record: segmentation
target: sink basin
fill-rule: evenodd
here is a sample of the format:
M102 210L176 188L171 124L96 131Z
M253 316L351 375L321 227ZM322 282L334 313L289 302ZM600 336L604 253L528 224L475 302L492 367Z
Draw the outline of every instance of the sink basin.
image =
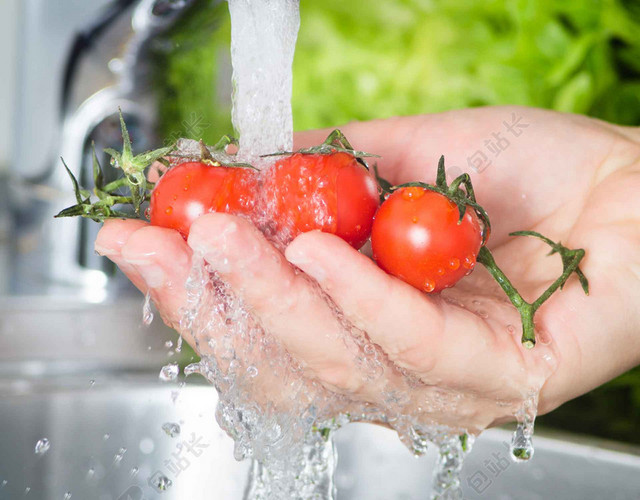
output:
M189 377L187 385L159 382L156 371L131 373L121 371L66 374L46 377L0 377L0 499L61 500L68 491L74 500L169 499L181 500L242 499L249 465L232 459L232 442L218 427L213 417L217 393L198 376ZM513 464L508 457L509 432L496 428L487 432L478 439L464 466L462 480L465 500L481 499L604 499L637 500L640 496L640 457L558 439L535 436L536 454L529 464ZM408 500L429 498L431 471L435 458L434 450L418 460L410 455L391 431L369 424L351 424L337 432L335 437L339 455L336 478L339 500ZM48 438L50 448L43 454L34 453L36 442ZM172 437L162 427L168 423L179 424L181 433ZM160 493L156 487L162 475L173 484Z

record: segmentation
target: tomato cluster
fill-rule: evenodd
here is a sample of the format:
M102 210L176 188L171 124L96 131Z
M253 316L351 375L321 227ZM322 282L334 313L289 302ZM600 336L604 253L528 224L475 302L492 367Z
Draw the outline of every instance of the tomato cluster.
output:
M376 179L354 151L342 149L318 152L314 149L282 156L263 171L235 166L225 166L210 160L184 162L170 169L160 178L151 195L149 215L152 224L178 230L186 239L193 221L207 212L225 212L247 217L277 242L285 245L301 233L318 229L338 236L358 250L371 237L373 258L382 269L426 293L438 292L453 285L473 269L483 241L483 224L474 209L466 205L466 198L456 201L445 193L424 184L400 187L388 193L380 207L380 188Z
M161 177L151 195L149 216L152 224L177 229L186 239L192 222L205 212L223 212L246 216L266 230L274 232L280 241L288 242L304 231L319 230L338 235L358 250L369 238L374 216L379 204L378 188L374 176L352 155L344 151L331 154L308 154L298 153L281 158L263 172L241 167L230 167L202 162L186 162L173 167ZM269 224L264 223L260 214L264 214Z

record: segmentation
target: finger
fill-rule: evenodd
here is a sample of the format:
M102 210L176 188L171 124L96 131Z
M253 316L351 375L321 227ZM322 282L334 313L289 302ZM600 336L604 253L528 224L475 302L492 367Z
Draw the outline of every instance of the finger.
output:
M287 260L314 278L341 308L351 322L368 333L372 341L380 345L394 363L407 364L407 360L430 338L429 342L435 346L444 326L442 314L439 307L424 299L421 293L409 286L405 286L377 267L372 260L354 250L340 238L325 233L311 232L300 235L285 250ZM429 358L421 357L419 362L409 364L420 366L421 371L429 371L437 355L434 350ZM415 317L421 318L420 325L415 324Z
M192 226L188 242L194 252L202 253L205 259L233 289L270 334L280 340L289 353L305 365L311 374L333 389L351 393L359 392L363 385L363 378L356 365L355 356L345 346L345 334L341 325L316 288L304 275L295 271L284 258L251 223L241 218L225 214L214 213L201 216Z
M141 220L132 220L111 219L105 221L103 226L98 233L94 246L95 251L100 255L107 257L118 266L118 267L127 277L141 292L146 293L147 289L146 283L135 268L124 260L121 254L122 248L133 234L138 230L147 226L147 223Z
M191 251L180 234L176 231L169 229L151 226L147 226L139 229L132 234L122 248L121 254L122 258L144 281L146 287L149 291L154 302L166 323L174 327L179 327L181 309L187 305L187 294L184 286L189 274L191 266ZM186 338L191 344L192 339Z
M320 232L311 232L301 235L289 245L285 253L289 261L313 277L343 311L349 320L368 333L371 340L379 345L394 363L419 375L423 381L461 389L474 386L482 375L486 380L485 393L505 386L509 373L514 375L513 381L521 380L522 347L508 335L497 337L482 318L462 308L448 304L438 297L427 297L421 292L382 271L370 259L356 251L338 237Z

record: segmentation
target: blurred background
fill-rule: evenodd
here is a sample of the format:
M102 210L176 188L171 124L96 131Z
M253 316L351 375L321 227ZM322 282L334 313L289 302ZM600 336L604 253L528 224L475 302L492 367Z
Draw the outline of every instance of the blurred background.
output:
M94 140L97 148L120 146L119 128L114 112L121 106L137 149L144 150L185 137L213 142L231 131L230 30L227 3L211 0L4 0L0 1L0 283L5 319L19 310L32 315L24 301L11 301L16 297L37 297L45 309L52 303L117 305L130 288L111 266L90 251L97 226L87 221L52 222L50 217L69 202L70 187L58 158L61 154L83 183L90 177L89 146ZM335 126L344 122L499 104L517 104L585 114L623 125L640 125L640 2L636 0L467 0L456 2L441 0L302 0L300 30L294 64L293 112L295 129ZM636 369L537 420L540 427L565 430L640 445L640 369ZM33 355L34 344L16 344L5 328L0 343L3 363L30 358L56 360L81 343L76 359L93 359L101 333L94 328L91 343L81 333L67 343L49 342ZM148 366L157 367L167 358L163 343L176 337L159 326L129 348L134 365L137 351L151 350ZM124 362L117 343L126 341L127 328L111 342L117 367ZM185 348L181 359L183 364L194 358Z

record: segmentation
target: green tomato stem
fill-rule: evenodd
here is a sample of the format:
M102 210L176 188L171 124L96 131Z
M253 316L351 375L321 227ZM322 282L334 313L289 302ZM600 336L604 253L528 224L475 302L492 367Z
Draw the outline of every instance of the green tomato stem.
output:
M542 304L556 291L563 286L573 273L577 274L584 291L588 295L588 282L578 266L585 254L584 249L569 249L535 232L521 231L511 235L533 236L540 239L552 247L552 253L559 253L562 259L563 267L563 273L532 303L527 302L517 290L496 263L491 253L486 247L482 247L478 254L477 261L485 267L503 290L511 302L520 314L522 325L522 336L521 341L524 347L529 349L534 347L536 342L534 320L534 315Z

